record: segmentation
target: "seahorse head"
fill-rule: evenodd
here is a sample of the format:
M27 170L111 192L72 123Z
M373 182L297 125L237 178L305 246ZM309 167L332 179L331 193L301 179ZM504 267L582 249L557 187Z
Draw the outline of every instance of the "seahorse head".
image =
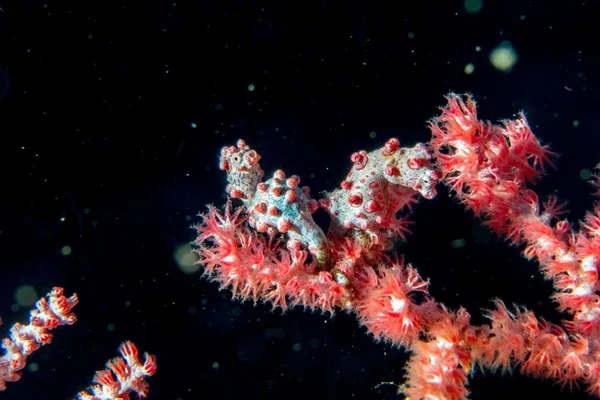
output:
M259 165L260 155L246 144L244 140L239 139L236 146L223 147L221 151L220 164L220 169L226 171L229 184L226 189L227 193L234 198L239 198L245 200L252 199L256 190L258 184L262 180L264 173Z

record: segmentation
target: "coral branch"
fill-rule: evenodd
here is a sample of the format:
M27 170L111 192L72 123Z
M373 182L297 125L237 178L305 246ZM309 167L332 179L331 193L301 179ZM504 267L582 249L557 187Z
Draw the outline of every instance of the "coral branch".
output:
M571 386L577 380L586 381L592 392L600 379L594 359L600 351L600 298L597 293L600 240L598 236L598 204L593 213L588 213L580 231L575 231L566 220L557 220L563 211L553 196L540 208L537 194L525 186L536 180L554 155L534 137L523 114L513 121L504 120L501 126L477 120L475 102L468 94L465 100L454 94L448 94L448 106L442 108L442 115L429 122L433 136L431 143L445 182L454 190L458 198L498 234L503 235L514 243L525 245L524 257L537 260L546 277L552 280L556 291L553 297L561 311L572 315L572 320L563 321L563 328L538 320L530 311L517 311L516 315L510 314L501 302L496 302L497 311L490 311L493 339L487 344L488 348L480 357L480 361L492 368L510 369L511 365L519 365L524 373L540 377L553 378Z
M90 387L91 395L88 391L83 391L78 394L78 400L112 400L129 399L132 392L137 393L140 398L146 397L150 388L146 380L146 376L152 376L156 371L157 365L155 356L144 353L145 360L143 364L139 361L137 348L131 341L126 341L120 345L119 351L122 357L117 357L107 362L106 369L97 372L93 379L94 385Z
M450 93L440 115L429 122L432 135L429 147L421 143L411 148L399 148L399 140L392 138L380 149L369 152L362 150L351 155L352 169L338 189L323 195L318 204L331 215L331 225L326 236L310 215L316 211L315 201L308 196L308 189L298 191L298 176L287 177L279 170L267 182L261 182L263 174L258 163L260 156L241 139L236 146L222 148L220 167L228 173L227 193L244 204L233 211L229 201L222 214L212 206L195 228L199 234L194 244L205 274L242 300L264 301L283 309L297 305L332 313L337 309L354 313L374 338L411 351L406 378L398 390L413 399L467 399L468 377L476 365L492 370L517 371L536 377L552 379L568 387L584 382L591 393L600 397L600 301L597 263L600 257L600 205L587 215L579 232L561 217L565 208L552 196L541 207L536 193L529 188L540 177L554 154L534 136L522 112L515 120L504 120L498 125L478 120L476 106L471 96L463 97ZM486 311L490 325L472 326L467 310L451 311L430 296L426 279L391 252L392 241L408 233L406 216L397 217L400 210L410 209L420 196L431 200L436 194L435 186L439 178L451 188L458 199L496 233L524 248L524 257L537 260L545 276L553 282L558 309L570 318L559 325L547 322L521 306L510 312L499 299L494 302L495 308Z
M10 329L10 338L3 339L2 346L6 352L0 360L0 391L6 390L6 382L16 382L22 377L20 372L26 365L28 356L43 345L51 342L52 336L48 331L63 325L73 325L77 320L76 315L70 311L77 305L78 299L75 293L69 299L63 295L65 289L56 287L47 295L48 299L42 297L36 304L36 308L31 311L28 326L17 323Z

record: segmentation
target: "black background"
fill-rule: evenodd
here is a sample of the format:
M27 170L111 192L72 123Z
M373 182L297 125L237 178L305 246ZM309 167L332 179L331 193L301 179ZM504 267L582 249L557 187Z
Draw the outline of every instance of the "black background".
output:
M0 0L0 64L11 84L0 96L0 312L4 322L2 336L15 321L26 321L29 309L13 307L16 288L31 284L41 296L56 284L80 296L77 324L56 330L53 343L29 357L40 369L36 372L25 370L21 382L11 383L1 399L70 399L87 385L124 339L133 340L141 350L158 355L158 373L150 379L150 399L398 399L393 386L376 387L379 382L401 381L406 352L373 341L349 315L330 317L301 310L271 311L268 306L228 301L231 295L196 275L183 274L174 262L174 250L195 238L190 226L208 203L223 204L225 175L218 168L218 150L242 137L263 156L262 166L267 175L279 168L298 176L316 192L336 187L350 168L349 154L360 149L373 150L395 135L405 146L430 139L425 122L435 115L447 91L472 92L479 104L479 117L498 121L524 109L535 133L561 155L538 187L540 195L555 194L568 201L573 222L592 206L591 188L579 175L600 161L598 121L600 56L596 39L600 4L596 1L485 1L479 14L467 14L461 1L369 2L341 1L183 1L109 2ZM492 236L441 187L438 199L420 202L414 214L415 232L397 249L431 281L431 294L450 307L466 306L476 323L484 322L479 313L495 297L529 307L552 322L561 320L549 299L552 284L543 281L534 262L526 262L515 248ZM587 398L582 388L571 393L551 383L522 377L476 373L470 384L473 399L508 398ZM520 58L510 73L495 70L488 60L489 52L505 40L513 44ZM450 243L464 238L466 245L456 250ZM463 71L468 62L476 67L470 76ZM72 255L63 256L60 249L71 245ZM326 227L327 217L321 214L317 219Z

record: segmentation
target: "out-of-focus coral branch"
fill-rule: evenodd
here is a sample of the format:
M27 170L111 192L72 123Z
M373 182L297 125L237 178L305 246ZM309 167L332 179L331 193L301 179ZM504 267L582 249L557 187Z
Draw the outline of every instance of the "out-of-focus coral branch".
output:
M94 383L89 390L91 394L87 391L83 391L78 394L78 400L111 400L130 399L130 393L136 393L141 398L147 397L149 390L149 386L146 380L146 376L151 376L155 373L157 368L156 357L147 353L144 354L145 360L143 364L139 360L137 347L130 341L123 342L119 349L122 357L117 357L107 362L106 369L97 372L93 379Z
M22 377L20 372L26 365L28 356L43 345L51 342L52 336L48 331L63 325L73 325L77 320L76 315L70 311L77 305L78 299L76 293L68 298L64 296L64 288L56 287L47 295L48 299L42 298L36 303L36 307L31 312L28 326L17 323L10 329L10 337L2 340L2 347L6 352L0 360L0 391L6 390L6 382L16 382Z

